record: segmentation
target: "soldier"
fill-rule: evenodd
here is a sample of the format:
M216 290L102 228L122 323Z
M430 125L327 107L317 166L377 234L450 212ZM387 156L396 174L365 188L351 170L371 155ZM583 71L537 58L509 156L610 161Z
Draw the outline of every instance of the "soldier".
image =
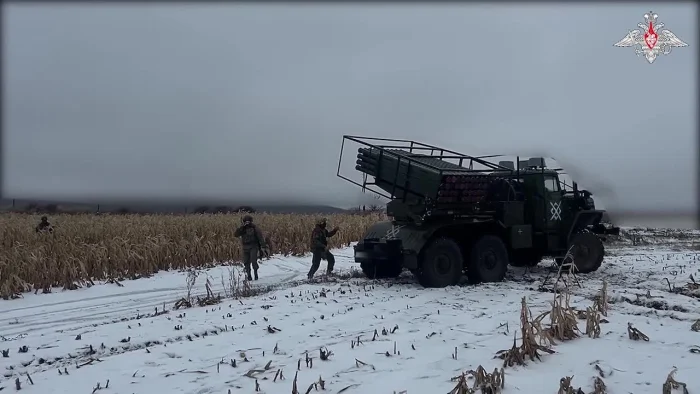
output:
M40 223L36 226L35 231L37 233L44 233L48 232L49 233L53 233L53 229L46 216L42 216L41 219Z
M251 265L252 265L255 280L258 280L258 270L259 266L257 262L258 254L259 250L264 255L269 255L269 251L266 244L265 238L259 228L253 224L253 218L249 215L245 215L242 219L242 226L237 229L234 235L241 238L243 254L243 261L248 281L253 279L251 275Z
M327 222L326 218L322 218L317 223L312 232L311 238L312 258L312 265L308 274L308 279L311 280L316 272L319 268L321 260L327 260L327 274L331 276L335 262L333 254L329 251L327 238L332 237L339 231L337 226L330 231L326 230Z

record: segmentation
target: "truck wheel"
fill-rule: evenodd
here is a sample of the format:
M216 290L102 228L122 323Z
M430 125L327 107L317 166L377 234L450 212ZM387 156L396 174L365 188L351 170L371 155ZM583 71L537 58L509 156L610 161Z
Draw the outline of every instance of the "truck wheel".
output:
M440 238L432 242L424 251L417 276L420 284L425 287L437 287L439 288L454 285L458 283L462 275L464 265L461 250L458 244L453 240L446 238Z
M361 268L366 277L372 279L395 278L401 274L402 270L401 264L385 262L378 264L373 261L361 263Z
M467 273L471 283L492 282L499 282L504 279L509 261L507 248L500 238L492 235L486 235L479 239L472 247Z
M516 250L511 255L511 265L515 267L532 267L537 266L544 256L540 253L533 250Z
M590 232L581 232L574 236L570 244L574 246L573 253L574 263L578 272L583 273L583 274L593 272L600 268L604 257L604 245L598 236Z

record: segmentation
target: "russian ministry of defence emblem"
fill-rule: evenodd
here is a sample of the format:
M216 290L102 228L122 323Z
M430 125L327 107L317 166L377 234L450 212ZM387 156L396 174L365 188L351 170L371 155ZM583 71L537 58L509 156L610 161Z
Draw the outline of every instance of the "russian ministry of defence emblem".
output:
M664 23L658 21L658 15L651 11L644 15L645 22L638 23L639 29L632 30L622 39L613 46L618 47L633 47L637 56L643 56L651 65L660 54L667 55L671 53L672 48L677 47L687 47L688 44L679 39L674 33L667 29L663 29Z

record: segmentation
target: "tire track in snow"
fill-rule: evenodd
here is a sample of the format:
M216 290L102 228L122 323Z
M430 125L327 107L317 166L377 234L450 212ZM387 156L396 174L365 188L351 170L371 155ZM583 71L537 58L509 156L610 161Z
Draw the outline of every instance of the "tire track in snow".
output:
M166 309L172 309L173 303L187 294L186 272L166 272L172 277L165 280L178 282L177 286L163 286L153 289L143 289L121 292L117 289L109 294L76 299L69 299L61 302L41 303L7 309L0 311L0 335L8 338L23 334L35 335L45 331L78 331L98 325L112 324L127 320L138 314L152 313L157 307L160 311L165 303ZM252 287L258 294L306 283L306 277L310 264L310 257L286 257L276 256L260 262L261 279L252 283ZM203 287L202 277L210 278L212 292L224 295L228 279L226 269L231 266L218 266L213 268L200 271L199 287ZM336 251L336 267L341 267L354 265L353 256L344 249ZM139 281L161 281L159 277L152 277L122 282L126 287ZM206 290L192 291L192 297L202 297L206 295ZM97 284L91 289L102 289L107 286L117 286L110 284ZM35 295L44 299L51 298L51 294ZM265 275L265 271L273 272L269 275ZM69 295L78 294L82 289L73 294L65 293ZM5 301L11 306L13 301ZM223 276L223 284L219 275ZM241 267L234 268L242 271Z

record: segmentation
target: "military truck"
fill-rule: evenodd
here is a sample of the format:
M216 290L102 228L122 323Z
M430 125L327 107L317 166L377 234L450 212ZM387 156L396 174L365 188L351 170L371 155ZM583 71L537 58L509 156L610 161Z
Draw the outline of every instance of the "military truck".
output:
M509 264L516 266L535 266L545 257L553 257L559 264L568 253L579 273L589 273L599 269L603 260L605 235L619 233L619 228L600 223L605 211L596 208L591 192L579 189L575 182L570 186L561 179L562 169L547 167L544 158L492 161L500 155L475 157L415 141L353 136L343 136L337 176L388 199L385 212L391 220L374 223L354 248L354 258L368 278L395 278L405 269L410 270L424 287L443 287L458 284L464 272L472 283L503 281ZM362 180L358 181L341 174L344 148L352 143L359 144L355 169L361 173Z

